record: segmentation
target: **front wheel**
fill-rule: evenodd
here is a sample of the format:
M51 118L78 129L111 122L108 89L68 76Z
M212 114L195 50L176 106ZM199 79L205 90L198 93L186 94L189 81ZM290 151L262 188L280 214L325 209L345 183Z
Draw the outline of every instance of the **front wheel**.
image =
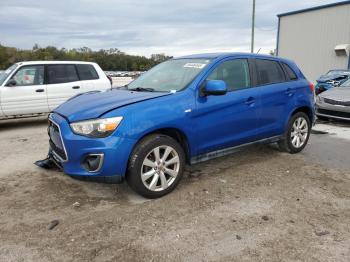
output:
M311 123L309 118L306 114L302 112L298 112L292 116L288 123L288 128L282 139L278 142L279 148L283 151L291 153L297 153L303 150L307 143L309 139L311 128Z
M183 175L185 164L185 155L183 150L179 143L171 137L159 134L155 134L147 137L140 141L134 150L129 160L128 173L126 178L131 188L139 194L147 198L157 198L169 193L175 188Z

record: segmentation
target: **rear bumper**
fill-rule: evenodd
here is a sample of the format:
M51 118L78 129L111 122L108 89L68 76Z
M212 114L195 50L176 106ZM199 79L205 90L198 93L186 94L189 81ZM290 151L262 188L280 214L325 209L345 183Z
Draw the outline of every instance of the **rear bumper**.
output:
M50 119L59 126L61 138L67 155L66 161L56 155L58 155L51 147L51 156L58 166L61 166L64 172L69 175L77 178L103 182L116 183L122 181L125 175L127 167L129 156L136 142L135 140L116 136L115 134L105 138L90 138L77 135L72 132L68 122L62 117L56 114L50 115ZM98 163L94 169L88 170L85 163L86 158L92 155L96 155L101 156Z

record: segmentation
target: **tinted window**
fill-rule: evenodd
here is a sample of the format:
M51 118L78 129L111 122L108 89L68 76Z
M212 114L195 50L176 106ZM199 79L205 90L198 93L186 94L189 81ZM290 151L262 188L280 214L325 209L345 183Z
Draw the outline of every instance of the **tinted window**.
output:
M44 84L44 66L42 65L38 65L36 66L25 66L20 68L15 74L12 78L16 81L16 85L19 86L37 85L41 85Z
M65 83L70 82L79 81L79 79L74 65L48 65L48 75L49 79L48 83L50 84Z
M227 87L229 91L250 87L250 79L249 68L248 63L246 59L236 59L234 60L226 61L219 65L209 76L206 80L222 80L226 82Z
M278 62L275 61L258 59L256 61L257 68L257 72L260 85L277 83L285 81L285 77L282 69Z
M99 79L98 75L93 65L85 64L76 64L77 68L80 79L81 80L88 80Z
M297 78L296 74L295 73L287 64L283 63L282 64L282 65L286 73L288 78L290 79L288 80L296 80Z

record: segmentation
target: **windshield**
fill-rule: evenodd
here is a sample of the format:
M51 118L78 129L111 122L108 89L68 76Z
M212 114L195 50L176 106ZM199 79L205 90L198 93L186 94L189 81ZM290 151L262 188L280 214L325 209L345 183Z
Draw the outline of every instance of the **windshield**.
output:
M0 86L1 86L10 74L16 69L18 65L16 64L13 65L6 70L4 72L0 73Z
M129 84L127 87L129 90L144 91L169 92L174 92L179 91L185 88L203 69L211 60L205 59L174 59L161 63L142 75L137 79Z
M340 87L350 87L350 79L348 79L348 80L341 84Z

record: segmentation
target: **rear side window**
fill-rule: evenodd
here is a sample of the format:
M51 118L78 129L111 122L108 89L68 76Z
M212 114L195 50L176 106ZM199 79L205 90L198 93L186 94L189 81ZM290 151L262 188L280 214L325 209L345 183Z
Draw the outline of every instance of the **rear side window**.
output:
M286 73L288 78L290 79L288 80L296 80L297 78L296 74L295 73L287 64L283 63L282 64L282 65Z
M233 59L235 60L230 60L222 63L208 76L207 80L223 80L226 84L229 91L250 87L250 79L249 68L248 63L246 59Z
M51 84L66 83L70 82L79 81L79 79L74 65L48 65L48 83Z
M262 85L277 83L284 82L285 80L284 72L278 62L270 60L256 59L257 72L258 76L259 84Z
M93 65L87 64L78 64L76 65L80 79L81 80L90 80L99 79L99 77Z

